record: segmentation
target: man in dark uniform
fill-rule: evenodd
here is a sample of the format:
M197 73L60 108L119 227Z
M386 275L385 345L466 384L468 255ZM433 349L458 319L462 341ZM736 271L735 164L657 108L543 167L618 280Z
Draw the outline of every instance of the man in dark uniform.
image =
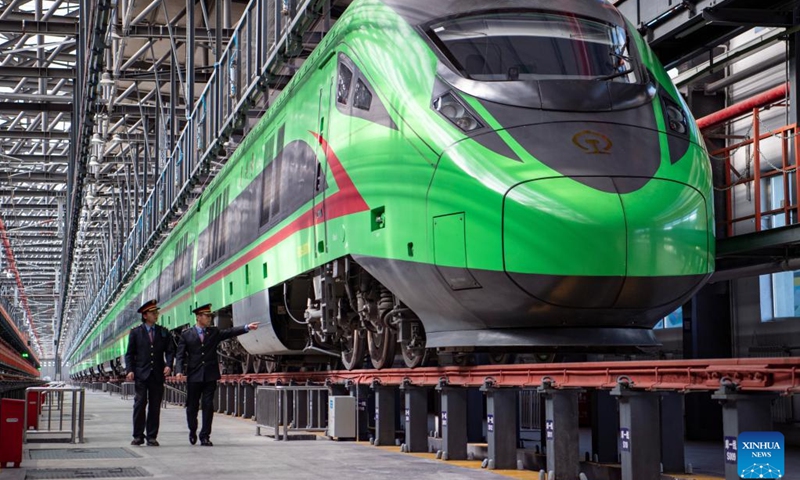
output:
M211 326L214 316L210 303L196 308L193 312L196 316L196 326L185 329L181 334L177 350L176 373L178 378L187 378L187 420L189 431L189 441L193 446L197 440L197 417L200 400L202 396L202 428L199 435L202 446L214 446L210 439L213 417L213 399L218 381L221 377L218 364L217 347L220 342L246 333L251 330L256 330L259 324L255 323L223 330Z
M142 316L142 324L130 330L125 360L128 383L135 380L135 395L133 415L133 440L130 445L142 445L146 440L148 446L159 446L157 439L160 420L160 410L163 393L165 377L170 374L175 352L173 338L167 329L156 324L160 312L156 300L149 300L137 310ZM147 406L147 415L144 414Z

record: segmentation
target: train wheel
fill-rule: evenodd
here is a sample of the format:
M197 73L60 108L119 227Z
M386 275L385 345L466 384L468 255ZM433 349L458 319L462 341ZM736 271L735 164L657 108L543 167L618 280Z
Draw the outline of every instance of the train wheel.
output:
M264 363L264 368L266 372L270 374L275 372L278 371L279 362L279 358L277 357L273 357L272 361L267 358L265 358Z
M254 355L248 354L244 354L241 360L242 373L245 374L254 373Z
M265 364L266 360L263 356L259 355L255 355L253 359L253 372L257 374L259 373L263 373L265 369Z
M489 353L488 356L488 363L493 365L497 365L512 364L516 362L516 355L512 353Z
M426 364L429 356L429 352L428 349L417 347L413 347L409 346L409 342L403 341L400 345L402 355L405 365L410 368L414 368L422 366Z
M376 369L382 369L392 366L394 359L397 341L395 332L389 328L382 326L377 331L368 333L369 345L369 352L372 365Z
M341 358L343 365L346 370L351 370L362 367L364 353L364 346L365 342L364 335L364 331L356 330L348 337L343 340L343 348L341 354Z
M555 353L537 353L533 355L534 363L553 363L555 360Z

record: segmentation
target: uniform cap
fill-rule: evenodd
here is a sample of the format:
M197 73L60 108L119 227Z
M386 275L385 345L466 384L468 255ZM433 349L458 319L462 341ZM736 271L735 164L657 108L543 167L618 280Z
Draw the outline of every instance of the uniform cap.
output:
M143 304L143 305L136 311L141 314L145 314L145 313L153 310L157 310L156 311L160 309L157 305L157 301L156 299L152 299Z
M200 306L193 310L193 313L197 315L200 314L212 315L212 306L210 303Z

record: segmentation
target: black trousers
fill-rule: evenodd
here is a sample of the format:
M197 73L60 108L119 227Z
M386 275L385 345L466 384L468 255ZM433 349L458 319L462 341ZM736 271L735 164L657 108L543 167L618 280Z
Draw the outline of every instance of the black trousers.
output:
M187 398L186 402L187 422L190 433L194 433L197 431L198 421L197 417L201 398L202 400L202 428L198 435L200 439L209 439L211 434L214 411L214 396L217 385L217 381L207 381L203 382L187 382Z
M164 387L162 379L155 379L152 374L148 379L144 380L135 379L135 396L133 414L133 436L135 439L144 438L151 440L155 440L158 434L160 422L160 410Z

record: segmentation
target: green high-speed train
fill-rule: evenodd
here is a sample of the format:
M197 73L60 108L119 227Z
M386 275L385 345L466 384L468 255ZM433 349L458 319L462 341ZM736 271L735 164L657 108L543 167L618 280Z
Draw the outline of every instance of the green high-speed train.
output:
M160 300L163 326L176 330L193 321L191 309L212 302L222 326L260 321L263 326L227 348L228 357L240 358L245 369L271 370L296 359L338 357L348 370L368 359L376 369L392 365L398 349L409 368L422 364L430 352L608 350L654 345L653 325L700 289L714 269L712 185L707 153L689 110L649 46L611 4L598 0L496 0L355 0L206 190L107 314L75 351L72 374L120 370L129 328L139 323L135 308L151 297Z

